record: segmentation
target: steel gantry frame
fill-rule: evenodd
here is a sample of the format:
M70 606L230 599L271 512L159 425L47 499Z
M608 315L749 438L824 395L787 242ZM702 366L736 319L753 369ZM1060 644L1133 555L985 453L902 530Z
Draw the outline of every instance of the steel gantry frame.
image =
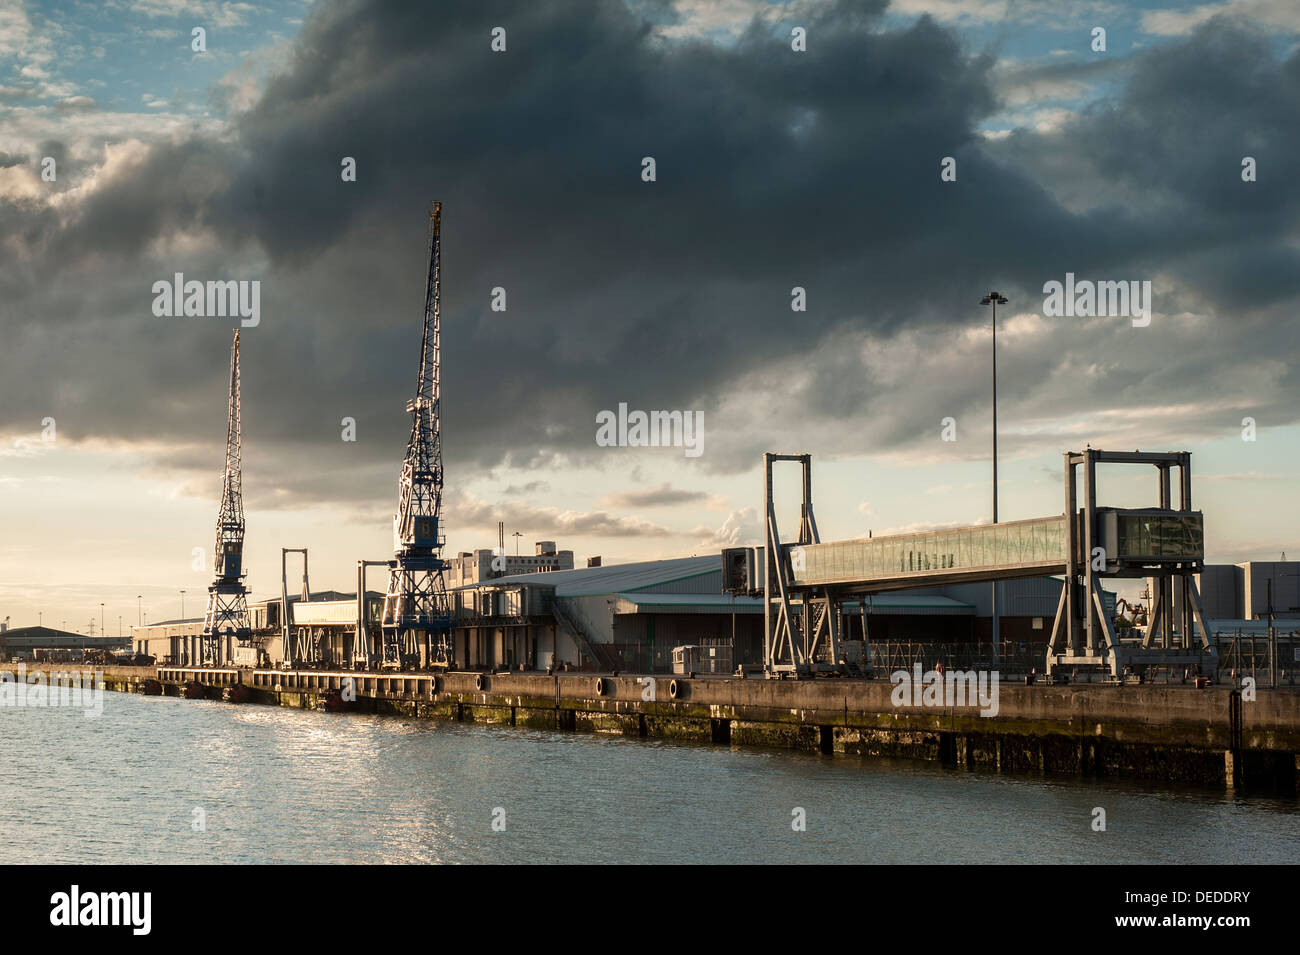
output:
M839 659L840 617L839 601L825 589L802 589L797 612L792 601L792 581L801 557L800 546L820 543L812 501L810 454L784 454L765 452L764 457L764 479L765 549L763 578L765 671L769 676L786 674L807 675L819 669L836 669ZM773 464L777 462L798 462L802 471L802 497L800 523L797 540L794 544L782 544L773 501ZM819 661L820 654L829 660Z
M1103 538L1097 501L1097 464L1144 464L1154 466L1157 473L1158 511L1152 513L1199 515L1192 509L1190 452L1116 452L1087 448L1081 452L1065 452L1065 505L1067 537L1065 583L1048 645L1046 672L1050 676L1059 668L1102 667L1118 678L1127 666L1144 665L1214 664L1217 654L1194 577L1203 567L1203 547L1190 557L1183 549L1170 560L1128 562L1099 545ZM1101 597L1100 577L1153 577L1156 584L1147 630L1140 649L1121 647ZM1174 467L1179 471L1179 503L1172 507L1171 473ZM1083 466L1082 508L1079 504L1078 467ZM1194 635L1197 624L1201 630L1199 642Z
M399 483L399 506L394 518L395 556L391 563L381 626L381 667L409 669L425 665L454 666L452 618L445 577L448 566L441 553L445 543L441 523L443 480L440 427L440 202L434 201L429 214L429 255L419 376L416 397L407 402L406 409L412 416L411 430Z
M291 553L300 553L303 557L303 568L301 600L307 603L310 599L308 566L309 561L307 548L282 548L282 585L281 598L282 659L285 665L291 668L297 663L306 662L311 655L309 640L305 640L300 630L295 646L291 624L291 609L288 597L287 584L287 555Z
M764 665L767 676L801 676L848 668L841 657L842 601L882 591L1061 574L1065 576L1044 663L1049 677L1062 668L1104 669L1117 678L1129 667L1215 664L1217 655L1194 578L1204 565L1203 516L1192 508L1189 452L1111 452L1089 448L1065 454L1065 511L1060 516L854 540L821 542L813 511L810 454L764 454L765 548L740 547L723 550L723 588L727 593L761 593L764 606ZM1102 578L1151 578L1157 581L1148 631L1141 646L1121 646L1103 601ZM1158 507L1132 509L1097 506L1097 464L1137 463L1157 468ZM802 467L803 491L799 532L795 543L782 542L773 499L773 464L796 461ZM1171 470L1179 469L1178 505L1173 504ZM1083 494L1078 487L1078 466L1083 465ZM755 570L762 561L761 586Z
M216 541L213 560L215 577L209 588L203 630L200 639L200 664L213 667L225 662L222 641L233 637L239 646L250 646L252 638L247 602L247 591L242 564L242 552L245 533L245 520L242 502L242 455L240 391L240 332L236 329L233 339L229 382L226 449L222 493L216 527Z
M366 599L367 593L366 583L367 569L371 567L390 567L392 562L359 559L357 574L357 616L353 647L352 664L355 669L368 670L373 665L377 641L373 639L368 616Z

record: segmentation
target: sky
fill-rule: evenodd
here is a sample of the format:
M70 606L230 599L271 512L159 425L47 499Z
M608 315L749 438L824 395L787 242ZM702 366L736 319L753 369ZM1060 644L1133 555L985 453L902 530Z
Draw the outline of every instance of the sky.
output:
M280 547L309 547L313 588L354 589L356 560L390 558L397 484L418 368L429 200L442 201L442 386L448 551L492 547L503 520L509 553L543 539L606 563L705 554L760 539L762 452L811 452L817 518L823 540L989 521L992 513L991 289L1009 299L997 312L999 516L1004 521L1062 512L1062 452L1083 448L1189 450L1212 563L1299 555L1300 379L1300 192L1300 6L1289 0L1133 4L1020 0L558 0L554 2L111 0L105 3L0 1L0 620L80 629L202 614L221 483L231 337L240 317L155 315L155 283L174 280L259 282L258 324L241 327L246 564L255 598L278 593ZM703 437L697 448L611 446L598 440L597 416L619 409L692 413ZM1149 287L1149 313L1056 315L1046 292L1068 278ZM1154 471L1118 465L1101 476L1101 504L1154 505ZM777 481L782 520L798 513L794 472Z

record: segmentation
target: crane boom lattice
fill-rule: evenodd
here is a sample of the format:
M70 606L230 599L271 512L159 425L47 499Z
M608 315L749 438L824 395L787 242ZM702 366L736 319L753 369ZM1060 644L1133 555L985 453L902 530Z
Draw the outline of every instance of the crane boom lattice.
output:
M223 651L223 639L233 638L241 646L248 646L252 638L242 560L245 525L242 497L239 331L235 330L233 339L228 403L226 455L221 500L216 528L216 543L214 551L214 582L210 585L200 648L202 665L217 665L226 661L228 654Z
M382 618L381 664L386 667L413 668L423 664L454 665L450 603L446 587L441 516L443 477L440 428L440 202L432 202L429 218L429 253L420 365L416 396L407 402L406 409L411 415L411 431L399 480L399 504L394 520L395 554L390 570Z

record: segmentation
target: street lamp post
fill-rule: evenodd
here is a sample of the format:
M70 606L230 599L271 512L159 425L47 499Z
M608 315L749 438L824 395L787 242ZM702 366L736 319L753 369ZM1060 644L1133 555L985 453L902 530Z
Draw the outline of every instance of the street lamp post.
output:
M101 636L106 636L105 624L104 617L104 609L105 605L102 601L100 604L101 610Z
M181 607L181 611L180 616L181 620L185 620L184 609L184 596L186 592L183 588L178 592L180 593Z
M138 607L138 626L142 624L142 595L137 595Z
M1008 300L996 291L992 291L981 299L981 305L992 305L992 492L992 521L995 525L999 522L998 503L998 461L997 448L998 436L997 413L996 340L996 309L999 304L1007 304ZM998 608L998 581L991 583L992 592L992 633L993 663L997 665L999 650L1000 624Z

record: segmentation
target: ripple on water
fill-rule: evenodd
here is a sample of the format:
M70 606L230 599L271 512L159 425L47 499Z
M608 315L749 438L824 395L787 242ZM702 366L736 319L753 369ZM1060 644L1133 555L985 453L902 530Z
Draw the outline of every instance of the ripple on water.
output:
M11 758L0 765L0 861L240 863L259 862L1025 862L1293 862L1299 849L1296 800L1252 798L1156 785L959 772L928 763L832 758L774 750L727 748L664 741L377 717L110 694L99 720L71 710L13 709L0 710L0 739ZM1094 806L1107 809L1107 833L1091 831ZM792 831L792 809L805 810L807 830ZM206 831L194 832L195 808L206 813ZM497 809L504 810L505 832L491 828Z

